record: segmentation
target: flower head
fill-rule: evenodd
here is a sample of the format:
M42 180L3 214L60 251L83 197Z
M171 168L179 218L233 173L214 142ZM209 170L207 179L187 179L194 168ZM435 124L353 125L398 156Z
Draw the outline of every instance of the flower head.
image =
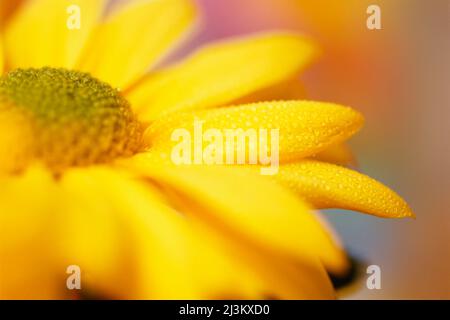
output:
M344 142L361 128L364 119L357 111L340 105L302 100L304 93L295 78L318 52L311 40L295 34L281 32L262 34L207 45L176 64L148 72L195 20L196 10L189 0L132 1L106 14L104 0L41 0L25 2L11 17L1 31L0 72L0 200L0 298L70 298L72 293L66 288L67 266L76 265L82 270L82 296L120 298L334 298L334 293L328 273L343 274L349 266L345 251L312 211L321 208L345 208L384 217L407 217L413 214L401 198L382 184L344 166L354 161ZM173 130L180 128L194 134L193 123L200 120L204 128L279 129L280 173L269 177L259 175L258 164L173 165L169 156L174 147ZM66 28L66 8L75 3L84 15L79 31ZM244 145L244 155L251 153L252 144Z

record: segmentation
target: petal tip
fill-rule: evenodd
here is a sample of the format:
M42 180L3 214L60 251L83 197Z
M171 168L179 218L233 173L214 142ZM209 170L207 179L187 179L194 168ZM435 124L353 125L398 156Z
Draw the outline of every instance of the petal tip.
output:
M410 218L414 220L416 220L417 216L416 215L408 205L406 203L406 207L403 211L403 215L400 217L405 218Z
M350 115L352 122L351 122L355 128L356 131L360 130L364 125L365 121L365 119L362 113L350 107L347 107L350 112Z

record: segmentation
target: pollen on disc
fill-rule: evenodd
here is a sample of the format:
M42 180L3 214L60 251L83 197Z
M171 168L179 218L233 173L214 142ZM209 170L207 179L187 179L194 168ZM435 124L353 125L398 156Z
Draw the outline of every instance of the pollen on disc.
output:
M42 68L38 69L19 69L12 71L0 78L0 113L14 112L19 113L27 120L27 126L32 128L30 152L33 157L42 161L51 168L58 169L67 167L107 162L118 157L131 155L140 148L142 128L132 111L128 101L115 89L109 85L98 80L86 73L54 68Z

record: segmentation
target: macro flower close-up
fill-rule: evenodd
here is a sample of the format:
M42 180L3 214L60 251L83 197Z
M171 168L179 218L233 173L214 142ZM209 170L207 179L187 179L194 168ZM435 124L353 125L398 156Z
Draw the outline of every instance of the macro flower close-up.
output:
M358 171L356 159L347 141L363 127L364 117L357 109L330 101L311 100L299 79L300 74L325 54L313 38L294 31L272 30L222 39L201 45L185 56L175 57L173 52L201 27L201 10L195 2L188 0L135 0L118 3L102 0L27 0L11 5L1 0L0 62L0 299L334 299L339 296L333 279L345 278L354 268L351 255L318 210L334 208L350 210L382 218L414 218L414 214L406 202L389 187ZM81 287L69 291L68 275L74 266L81 271Z

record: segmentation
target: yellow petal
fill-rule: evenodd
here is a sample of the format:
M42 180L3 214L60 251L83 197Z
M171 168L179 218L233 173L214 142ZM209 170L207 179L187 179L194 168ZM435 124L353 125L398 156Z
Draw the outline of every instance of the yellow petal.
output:
M0 175L1 184L0 201L1 208L0 213L0 225L1 229L0 236L0 252L6 246L20 246L26 243L27 244L44 228L50 217L48 212L51 208L51 192L54 192L55 187L49 173L42 169L38 168L32 168L20 175Z
M312 158L318 161L331 163L344 166L356 166L357 162L355 157L352 151L348 145L343 143L333 145L311 157Z
M73 68L94 26L98 22L106 0L40 0L38 1L30 1L22 6L12 20L5 31L5 43L8 65L12 68L40 67L47 66ZM73 28L76 24L78 12L79 16L80 28Z
M87 48L85 57L80 63L80 68L91 73L96 77L117 87L124 89L146 73L147 69L154 64L162 55L168 51L194 21L196 14L195 9L190 0L156 0L152 1L133 1L108 17L106 21L98 27Z
M166 207L150 185L138 184L135 178L106 168L74 169L66 174L61 183L68 196L68 201L64 216L67 225L62 228L62 251L66 261L73 261L84 270L86 289L106 297L152 299L198 298L197 287L193 280L196 274L191 274L189 255L194 251L189 248L190 240L184 219L176 212Z
M333 296L329 281L320 266L312 261L307 261L301 264L294 271L292 266L288 267L282 258L272 261L269 256L258 254L257 250L247 252L243 243L229 239L218 239L217 232L205 230L162 202L157 191L151 184L105 168L94 168L87 170L77 170L69 174L70 185L63 181L65 187L71 186L73 198L71 204L79 204L76 214L80 216L78 224L72 219L66 221L72 231L64 234L69 242L75 241L68 252L82 264L82 269L88 278L88 289L105 295L114 293L113 297L148 299L202 299L226 297L243 298L263 298L265 294L289 298L329 298ZM267 259L271 262L270 267L263 266ZM109 279L110 289L102 282ZM100 270L107 275L98 274ZM88 209L84 214L82 209Z
M169 69L150 76L135 89L131 91L128 97L136 110L142 113L142 119L150 121L167 112L172 111L188 110L213 107L225 104L256 91L267 88L294 76L310 62L315 54L315 48L310 41L300 36L291 34L275 34L260 35L236 40L231 40L210 45L200 50L179 64Z
M327 148L332 145L346 140L361 128L364 118L357 112L350 108L328 103L305 101L279 101L277 102L266 102L209 110L202 110L191 112L169 114L163 118L152 123L145 134L145 138L153 150L170 155L173 149L179 142L171 139L172 134L175 129L181 128L190 131L192 139L202 139L194 134L194 123L198 124L202 122L203 133L209 129L257 129L268 129L269 143L272 138L270 129L279 129L279 153L281 161L289 161L313 155ZM246 144L247 151L250 143Z
M123 220L127 212L122 212L116 208L109 197L105 193L110 190L108 171L100 173L94 169L71 169L63 175L59 182L62 190L63 201L59 210L59 215L54 219L59 221L58 234L58 248L59 258L66 266L73 265L79 266L82 272L82 290L88 294L105 298L119 298L122 291L130 290L131 278L128 282L125 275L130 273L131 269L129 265L127 251L131 249L126 237L128 231L123 225Z
M281 257L265 252L263 248L246 246L242 239L221 235L220 230L198 224L156 201L150 201L148 196L136 187L124 190L122 182L117 188L116 198L129 197L126 208L131 216L130 222L138 241L133 247L138 248L139 260L139 289L132 298L204 299L219 298L261 299L270 296L289 299L333 298L333 292L323 268L316 260L299 261L295 266L288 264L285 257ZM183 209L180 214L188 214ZM145 205L137 207L136 203ZM152 240L155 236L159 241ZM271 260L270 266L266 265Z
M206 292L215 292L213 296L209 295L208 298L249 299L334 299L335 295L327 274L319 259L306 258L294 260L280 252L273 252L267 248L244 241L240 238L209 226L195 224L194 230L196 235L200 235L199 240L207 243L209 247L216 251L208 252L201 261L208 261L212 257L216 257L218 251L227 258L218 260L223 261L221 265L213 264L206 266L207 270L202 273L213 271L218 275L211 274L213 279L220 279L224 281L220 290L205 287ZM192 208L193 212L185 211L189 214L198 214L199 208Z
M281 252L300 259L320 257L328 268L341 270L347 266L345 255L341 249L336 247L331 239L311 213L309 207L293 195L270 181L244 168L213 166L178 166L149 164L143 156L134 158L131 165L144 174L167 186L188 199L199 208L206 210L194 210L194 217L219 227L226 231L257 243L275 252Z
M54 243L53 232L55 225L53 220L55 199L52 197L57 197L57 188L50 174L41 168L31 168L20 175L0 175L0 299L56 299L62 297L59 287L65 285L58 282L57 274L59 270L52 254L52 244Z
M9 19L9 18L13 13L25 0L13 0L15 1L7 0L0 0L0 27L2 27L6 24Z
M3 45L3 41L1 33L0 35L0 76L3 72L4 64L4 60Z
M274 178L286 185L317 208L340 208L358 211L381 217L390 218L414 217L413 213L404 200L393 191L373 179L355 171L336 165L314 161L302 161L302 162L284 165L280 166L280 172Z

